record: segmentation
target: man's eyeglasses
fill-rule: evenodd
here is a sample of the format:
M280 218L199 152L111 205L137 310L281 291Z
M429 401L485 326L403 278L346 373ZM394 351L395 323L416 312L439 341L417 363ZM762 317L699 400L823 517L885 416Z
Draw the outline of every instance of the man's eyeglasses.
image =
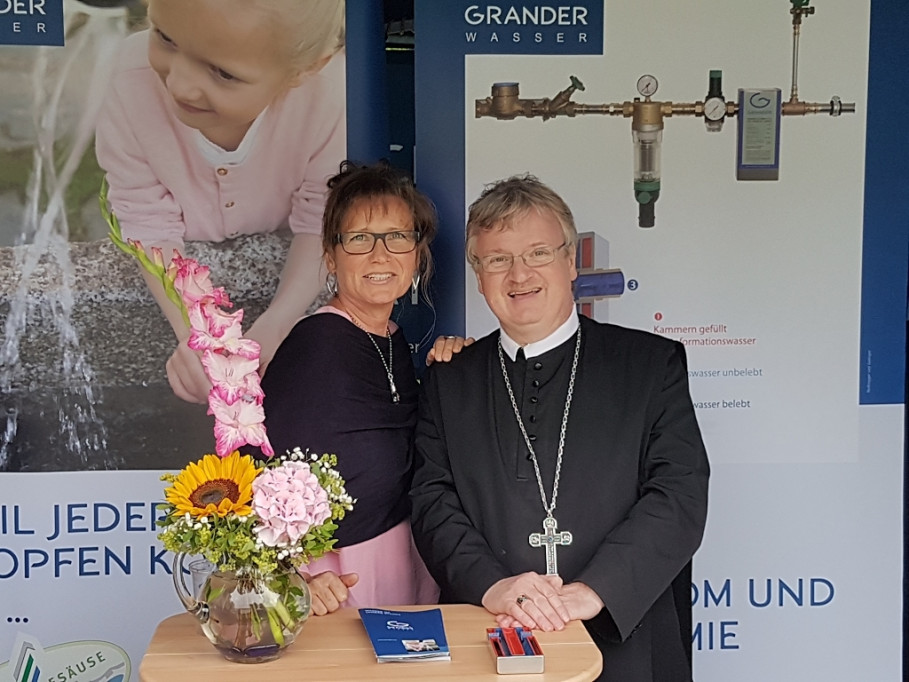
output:
M358 255L371 253L375 247L377 240L382 240L387 250L392 253L399 254L408 253L414 250L420 238L420 232L415 230L409 231L395 231L383 233L359 232L342 233L337 236L336 240L347 254Z
M557 247L538 246L521 254L516 255L510 254L492 254L478 259L479 266L485 273L502 273L510 270L516 258L520 258L528 267L535 268L544 266L553 262L558 251L569 245L566 241Z

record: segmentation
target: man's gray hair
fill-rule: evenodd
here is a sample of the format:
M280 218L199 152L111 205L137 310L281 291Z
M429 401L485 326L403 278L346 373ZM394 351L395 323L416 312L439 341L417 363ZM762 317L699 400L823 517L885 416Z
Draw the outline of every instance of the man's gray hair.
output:
M530 211L551 212L561 225L566 244L574 248L577 243L577 231L571 211L563 199L553 190L532 174L524 173L486 185L482 193L469 207L466 235L466 252L468 260L475 269L479 266L479 260L473 250L474 241L481 232L514 227L519 220Z

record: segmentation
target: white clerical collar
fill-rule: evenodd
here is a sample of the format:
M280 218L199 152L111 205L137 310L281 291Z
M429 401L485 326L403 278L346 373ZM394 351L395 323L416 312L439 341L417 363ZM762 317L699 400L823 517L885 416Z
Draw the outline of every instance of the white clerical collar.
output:
M579 319L576 310L572 308L572 312L568 319L551 334L542 340L522 346L508 336L506 332L500 329L500 335L502 347L511 360L515 360L519 348L523 348L526 359L541 355L559 346L571 338L576 332L579 326Z

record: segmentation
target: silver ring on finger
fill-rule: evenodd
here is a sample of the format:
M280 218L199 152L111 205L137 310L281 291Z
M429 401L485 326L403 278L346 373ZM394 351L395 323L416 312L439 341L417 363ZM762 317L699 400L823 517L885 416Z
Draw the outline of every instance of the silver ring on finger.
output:
M534 602L528 595L522 594L516 598L516 603L519 607L523 608L523 604L525 601Z

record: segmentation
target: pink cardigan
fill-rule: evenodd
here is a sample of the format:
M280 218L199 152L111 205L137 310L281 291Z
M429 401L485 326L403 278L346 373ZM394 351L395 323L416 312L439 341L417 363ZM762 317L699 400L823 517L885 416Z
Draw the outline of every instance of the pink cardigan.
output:
M127 37L117 57L118 61L96 130L96 155L107 176L110 202L122 225L124 237L142 240L147 245L168 241L196 240L219 241L241 235L271 231L286 224L295 233L320 234L327 179L337 172L346 150L345 68L343 55L335 56L328 65L266 110L251 150L242 163L213 167L200 153L194 131L177 120L169 111L169 96L147 60L147 30Z

